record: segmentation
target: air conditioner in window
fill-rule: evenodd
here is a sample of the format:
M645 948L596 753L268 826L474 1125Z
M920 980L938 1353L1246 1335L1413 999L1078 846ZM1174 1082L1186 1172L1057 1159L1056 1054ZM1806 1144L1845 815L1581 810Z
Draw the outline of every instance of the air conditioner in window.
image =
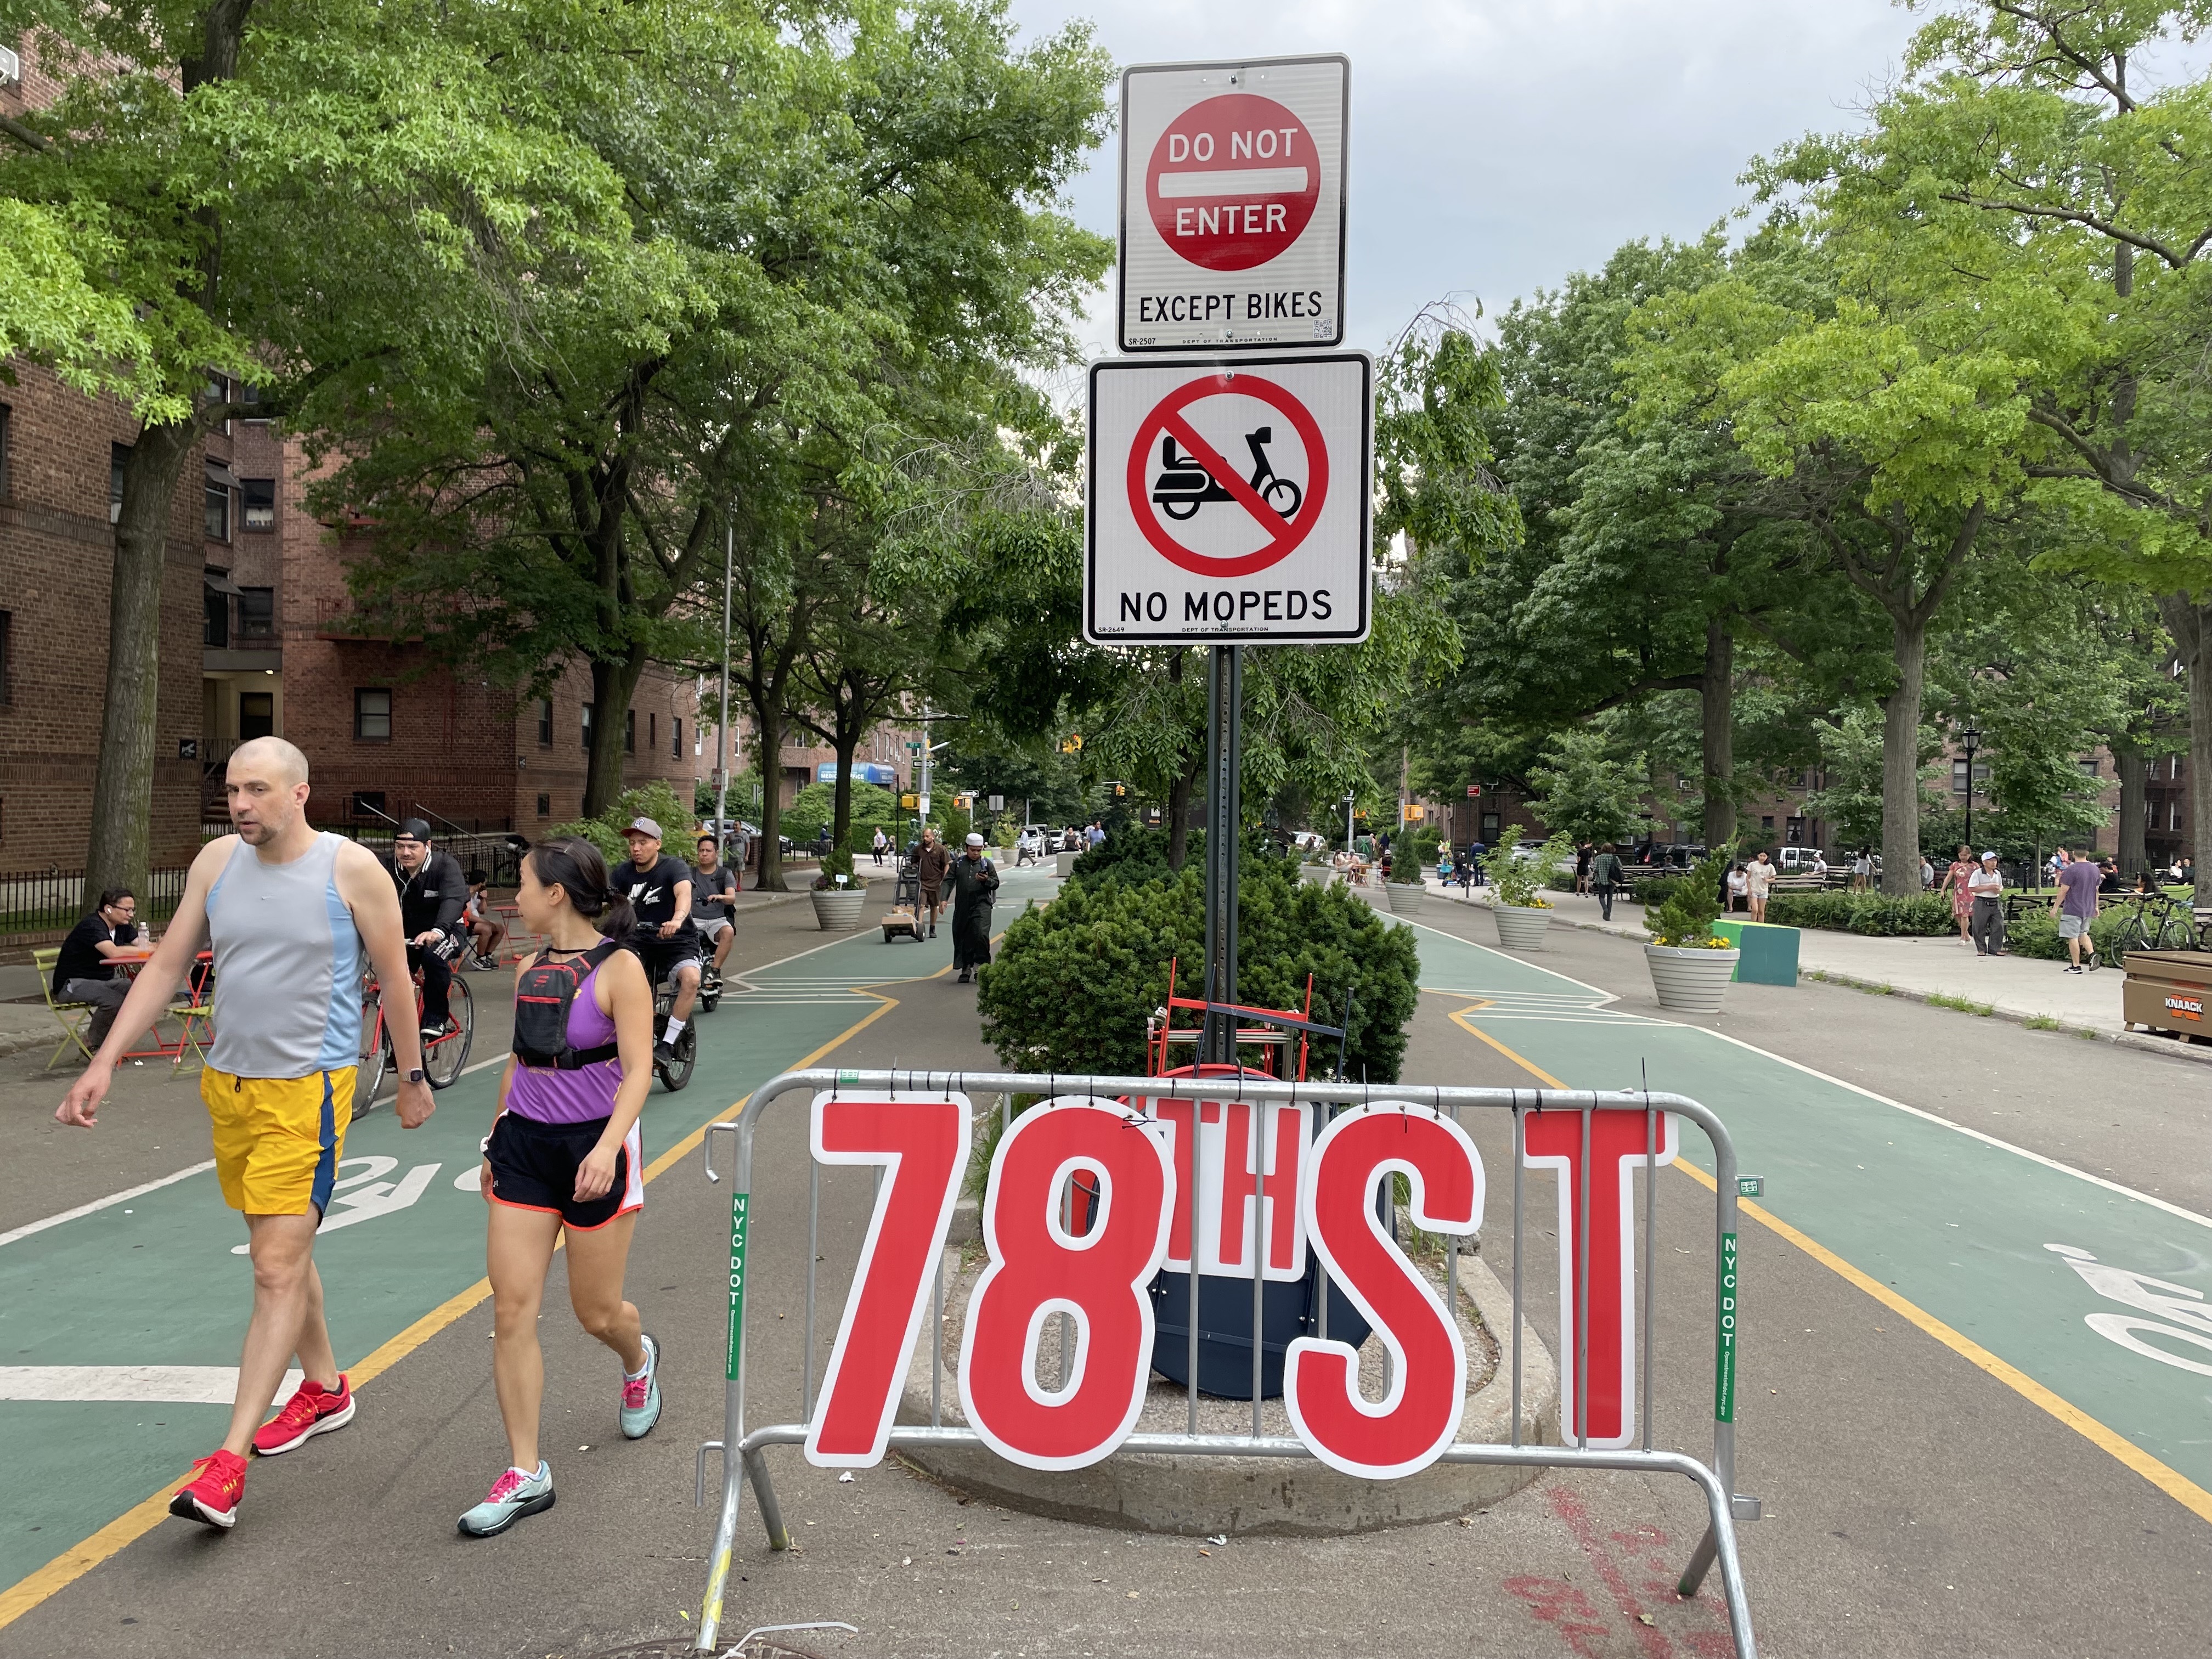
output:
M20 56L10 47L0 46L0 86L19 85L21 79L21 64Z

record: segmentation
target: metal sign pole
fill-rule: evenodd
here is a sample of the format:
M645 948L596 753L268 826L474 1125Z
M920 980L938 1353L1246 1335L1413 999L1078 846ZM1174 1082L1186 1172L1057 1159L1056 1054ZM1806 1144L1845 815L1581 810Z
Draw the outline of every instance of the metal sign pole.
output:
M1237 940L1238 830L1241 820L1240 782L1242 676L1241 648L1232 644L1212 647L1209 666L1206 916L1206 1000L1221 1006L1237 1002ZM1210 1011L1206 1017L1202 1060L1221 1063L1234 1062L1235 1016Z

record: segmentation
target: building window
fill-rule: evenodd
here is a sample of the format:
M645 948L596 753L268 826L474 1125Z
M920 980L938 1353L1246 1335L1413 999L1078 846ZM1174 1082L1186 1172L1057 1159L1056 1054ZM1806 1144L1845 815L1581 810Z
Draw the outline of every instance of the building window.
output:
M671 757L680 761L683 756L683 725L681 717L673 717Z
M8 499L10 492L9 452L10 422L11 410L9 405L0 403L0 501Z
M1771 815L1767 815L1761 817L1761 828L1763 835L1772 836L1776 822Z
M624 752L633 754L636 750L635 711L631 708L626 711L624 738Z
M276 526L276 480L265 478L247 478L241 480L242 527L248 532L272 532Z
M2182 828L2182 810L2180 799L2177 797L2169 801L2169 830L2179 832Z
M536 813L538 817L546 818L550 817L550 799L548 793L538 793L536 798Z
M1791 816L1785 820L1785 835L1788 844L1796 846L1803 844L1804 822L1802 817Z
M12 612L0 611L0 707L12 703Z
M538 740L541 747L550 747L554 741L554 711L552 699L547 697L538 699L537 707L538 719Z
M133 447L119 443L112 443L108 515L111 525L118 524L124 496L125 470Z
M2081 757L2078 763L2082 773L2086 776L2094 778L2099 775L2099 761L2095 756Z
M275 734L275 694L264 692L241 693L240 699L238 737L241 742Z
M594 708L592 704L587 702L581 705L581 730L582 749L588 754L592 747L594 717Z
M354 693L354 736L359 741L389 741L392 736L392 693L388 689L356 689Z
M238 631L241 637L267 640L274 637L274 589L268 587L241 588L237 602Z
M1967 763L1963 757L1952 761L1952 793L1963 796L1968 793ZM1986 789L1990 775L1990 768L1988 763L1976 762L1972 768L1972 782L1977 792Z
M205 482L204 489L204 534L207 540L228 543L230 539L231 493L228 487L210 477Z
M2169 757L2169 780L2179 781L2181 776L2182 760L2178 754Z
M238 383L234 385L234 401L248 405L258 405L262 398L260 387L250 384ZM269 425L272 417L265 415L251 415L241 417L247 424Z
M647 750L649 754L657 751L658 744L657 732L657 712L650 712L648 717L648 736Z
M356 818L383 817L386 816L386 794L380 791L362 791L355 793L351 797L352 815Z
M204 592L204 647L210 649L227 649L230 642L230 614L228 596L210 587Z

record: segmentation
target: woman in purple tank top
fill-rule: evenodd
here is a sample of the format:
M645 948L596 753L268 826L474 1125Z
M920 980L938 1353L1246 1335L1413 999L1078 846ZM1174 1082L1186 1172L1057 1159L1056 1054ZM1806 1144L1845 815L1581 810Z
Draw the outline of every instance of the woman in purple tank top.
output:
M631 930L630 905L611 890L604 859L588 842L565 838L537 845L523 859L516 903L524 926L550 942L518 972L517 1040L501 1081L499 1112L483 1145L482 1189L489 1203L488 1270L495 1302L494 1376L512 1462L458 1525L465 1535L493 1536L555 1503L551 1471L537 1445L544 1377L536 1324L556 1239L566 1232L571 1304L582 1327L621 1357L623 1374L617 1422L630 1439L647 1434L660 1414L659 1347L623 1291L627 1255L644 1194L640 1116L652 1078L653 994L636 955L611 944ZM536 969L573 963L580 981ZM558 998L570 995L563 1024Z

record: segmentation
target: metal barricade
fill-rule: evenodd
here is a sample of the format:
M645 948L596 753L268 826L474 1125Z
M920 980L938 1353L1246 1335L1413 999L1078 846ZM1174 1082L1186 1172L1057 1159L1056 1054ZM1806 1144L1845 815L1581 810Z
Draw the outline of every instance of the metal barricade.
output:
M747 1427L745 1274L755 1130L769 1109L794 1091L834 1091L999 1094L1008 1129L1017 1094L1049 1099L1080 1096L1131 1101L1238 1101L1320 1109L1402 1105L1461 1122L1464 1114L1510 1113L1512 1125L1511 1438L1504 1443L1456 1441L1437 1455L1437 1462L1677 1474L1696 1483L1705 1498L1709 1523L1677 1586L1682 1596L1694 1595L1716 1561L1739 1659L1757 1659L1735 1523L1759 1516L1759 1500L1735 1493L1735 1389L1737 1324L1737 1160L1725 1127L1709 1109L1681 1095L1652 1091L1567 1091L1176 1078L811 1068L782 1073L754 1092L734 1121L711 1124L703 1146L707 1177L716 1183L715 1135L734 1136L724 1438L702 1443L696 1456L695 1500L703 1503L707 1455L723 1454L720 1510L695 1648L712 1651L721 1621L743 1492L750 1484L772 1549L790 1546L765 1454L769 1447L805 1444L817 1410L816 1288L822 1164L810 1157L801 1411L799 1421ZM1710 1463L1652 1445L1656 1179L1669 1114L1698 1125L1711 1143L1715 1182L1715 1245L1713 1450ZM1566 1114L1579 1122L1581 1157L1542 1160L1576 1173L1578 1217L1571 1400L1561 1400L1559 1445L1523 1438L1522 1376L1525 1176L1531 1156L1529 1126ZM1622 1237L1624 1273L1645 1287L1633 1347L1641 1394L1640 1444L1589 1444L1592 1134L1599 1113L1635 1113L1644 1121L1643 1150L1623 1158L1622 1181L1642 1177L1641 1238ZM1111 1454L1192 1454L1236 1458L1314 1459L1304 1439L1261 1434L1261 1352L1256 1324L1267 1249L1255 1243L1253 1430L1249 1436L1198 1433L1199 1317L1188 1316L1189 1411L1183 1434L1130 1432ZM888 1449L986 1446L976 1430L941 1422L945 1288L941 1250L929 1299L932 1423L890 1426ZM1202 1143L1192 1137L1192 1284L1197 1278L1195 1216ZM1261 1227L1267 1157L1254 1158L1254 1231ZM1456 1310L1458 1243L1447 1237L1447 1282ZM1320 1338L1326 1342L1328 1294L1322 1294Z

